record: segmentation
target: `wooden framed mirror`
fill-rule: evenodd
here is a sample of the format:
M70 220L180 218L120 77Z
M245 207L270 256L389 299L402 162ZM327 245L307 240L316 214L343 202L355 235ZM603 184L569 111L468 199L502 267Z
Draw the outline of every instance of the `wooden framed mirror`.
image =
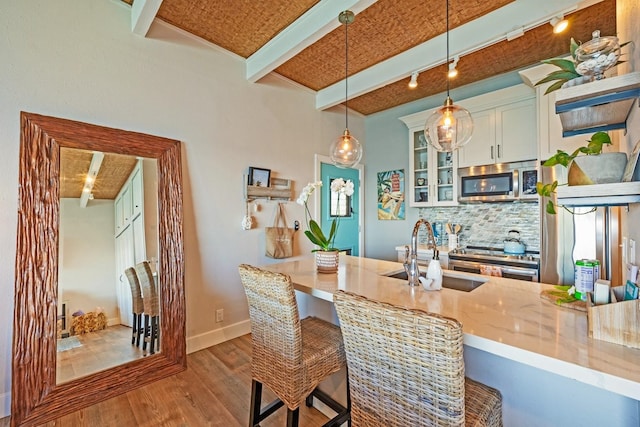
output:
M11 426L37 425L176 373L186 369L184 267L182 217L182 187L180 141L57 118L22 112L19 176L19 190L13 346L11 416ZM156 159L158 174L158 211L159 263L162 267L159 271L161 352L61 384L56 384L56 367L59 229L60 199L60 147L115 153Z

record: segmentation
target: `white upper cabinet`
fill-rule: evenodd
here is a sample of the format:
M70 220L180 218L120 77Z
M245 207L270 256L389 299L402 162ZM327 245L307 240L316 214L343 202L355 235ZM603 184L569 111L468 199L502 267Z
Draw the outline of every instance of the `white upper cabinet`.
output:
M470 141L459 152L459 167L465 167L476 165L482 165L495 163L496 155L495 151L496 129L496 118L495 109L471 113L474 125L473 133Z
M469 143L460 150L458 167L480 166L489 164L532 160L537 158L537 128L535 91L527 86L522 84L464 100L458 103L469 110L474 122L474 128L472 137Z
M532 160L537 158L537 127L535 97L496 108L496 163Z
M132 222L136 218L143 212L143 202L144 198L143 187L142 159L138 161L132 172L116 197L115 202L115 232L116 236L123 232Z

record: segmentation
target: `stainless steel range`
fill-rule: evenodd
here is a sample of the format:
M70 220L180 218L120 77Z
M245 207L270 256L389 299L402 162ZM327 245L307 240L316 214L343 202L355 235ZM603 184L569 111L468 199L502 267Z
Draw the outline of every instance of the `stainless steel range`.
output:
M449 269L486 275L500 276L502 277L537 282L539 281L540 260L538 251L528 251L521 255L515 255L505 254L502 248L497 248L474 246L467 246L467 247L454 250L449 252Z

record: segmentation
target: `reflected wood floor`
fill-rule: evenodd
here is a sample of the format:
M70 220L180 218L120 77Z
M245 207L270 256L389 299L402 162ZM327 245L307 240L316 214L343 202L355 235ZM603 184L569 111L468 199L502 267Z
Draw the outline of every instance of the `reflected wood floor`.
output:
M82 346L57 353L57 383L64 382L138 359L144 356L142 348L131 344L132 329L122 325L115 325L105 329L76 336Z
M248 425L251 384L251 339L249 334L188 355L186 371L76 412L46 424L45 427L112 426L144 426L148 427L165 426L185 426L193 427L208 426L231 427ZM308 408L303 404L300 409L300 426L321 426L329 419L314 408ZM284 407L261 423L262 427L282 427L286 425L286 410ZM266 388L263 397L263 406L276 397ZM0 427L9 427L9 417L0 420Z

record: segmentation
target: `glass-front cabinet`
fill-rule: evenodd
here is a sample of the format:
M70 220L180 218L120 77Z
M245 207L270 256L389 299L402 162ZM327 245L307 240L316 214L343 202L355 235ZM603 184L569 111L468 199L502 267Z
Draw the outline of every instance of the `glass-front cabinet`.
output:
M438 206L452 206L457 205L457 172L456 168L457 162L457 153L438 152L427 143L422 127L409 129L410 140L409 147L409 168L408 179L409 205L415 207Z

